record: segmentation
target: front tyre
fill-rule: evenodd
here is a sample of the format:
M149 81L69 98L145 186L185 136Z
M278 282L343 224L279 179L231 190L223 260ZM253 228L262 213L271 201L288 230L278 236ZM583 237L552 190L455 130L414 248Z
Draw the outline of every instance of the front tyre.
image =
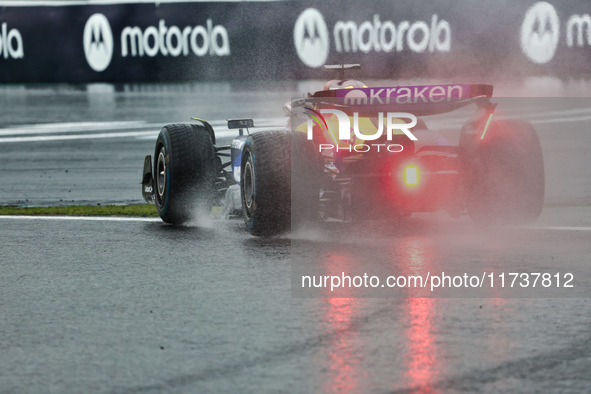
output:
M174 124L163 127L157 139L155 151L154 168L155 200L158 213L164 222L177 225L185 223L193 219L198 211L209 214L214 200L215 182L215 150L210 135L204 127L191 124Z

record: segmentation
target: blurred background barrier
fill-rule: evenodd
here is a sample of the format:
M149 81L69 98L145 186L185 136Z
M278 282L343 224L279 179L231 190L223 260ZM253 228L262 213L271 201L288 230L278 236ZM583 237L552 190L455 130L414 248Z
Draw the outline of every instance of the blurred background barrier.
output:
M585 0L566 0L545 2L502 0L397 0L284 1L146 2L128 3L113 1L0 1L0 81L9 83L32 82L123 82L146 81L283 80L325 78L319 66L328 63L364 63L363 75L368 78L451 77L469 78L548 75L562 77L579 77L591 74L591 3Z

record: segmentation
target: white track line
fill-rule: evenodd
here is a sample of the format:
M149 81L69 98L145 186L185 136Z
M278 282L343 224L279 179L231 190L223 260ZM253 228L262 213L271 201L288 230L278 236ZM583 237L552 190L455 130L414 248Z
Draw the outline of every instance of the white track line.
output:
M93 139L124 138L135 137L145 139L154 139L158 136L159 130L150 130L148 131L144 131L112 133L80 134L61 135L49 136L8 137L0 138L0 143L29 142L56 141L72 140ZM237 130L223 130L215 133L217 138L229 137L238 135ZM259 130L264 129L263 127L258 127L255 129Z
M83 221L97 221L142 222L163 222L158 218L121 217L88 216L41 216L19 215L0 215L0 219L21 220L40 220ZM545 226L541 227L510 227L510 229L544 230L555 231L591 231L591 227L559 226Z
M591 231L591 227L582 227L554 226L544 226L546 227L534 228L536 227L531 227L531 229L539 229L557 231Z
M145 129L149 127L160 128L160 124L151 124L141 121L131 121L127 122L105 122L53 123L46 124L24 125L12 126L0 129L0 136L12 136L21 135L59 133L95 131L121 130L128 129Z
M119 138L148 136L148 135L156 137L159 131L149 130L151 131L123 132L115 133L80 134L70 135L41 136L19 137L12 137L0 138L0 143L23 142L55 141L71 140L92 139Z
M576 118L572 116L566 119L588 120L587 115L591 114L591 108L573 108L575 109L570 109L554 111L547 111L543 110L535 112L521 112L518 110L507 110L503 109L499 112L495 114L494 119L500 120L509 119L521 119L539 122L541 123L548 122L555 122L561 119L559 116L573 115L583 115ZM434 122L427 117L425 119L428 124L434 123L441 124L445 124L445 126L454 126L461 125L466 121L466 117L453 116L453 117L443 115L442 119L438 122Z
M126 122L91 122L69 123L55 123L31 125L14 126L7 128L0 128L0 143L28 142L57 141L85 139L126 138L134 137L145 139L156 138L163 124L150 123L139 121L128 121ZM253 131L271 127L275 128L282 127L286 124L286 118L263 118L255 120L256 127L252 129ZM237 130L227 130L227 120L216 120L209 122L212 126L220 127L216 133L216 137L229 137L237 135ZM125 129L141 129L133 131L120 131ZM28 135L31 134L51 134L57 135ZM85 134L62 134L76 132ZM120 132L104 132L109 130ZM104 131L99 133L96 131Z
M537 119L539 120L533 119L529 121L534 125L539 124L550 124L566 122L579 122L591 120L591 116L580 116L578 117L559 118L551 119Z
M0 214L0 219L33 220L50 220L73 221L103 221L126 222L162 222L162 220L158 218L151 218L129 217L106 217L98 216L94 217L88 216L89 217L81 216L42 216L8 215L4 216Z
M212 0L0 0L0 7L24 7L41 6L45 7L58 6L80 6L109 5L132 4L155 4L156 6L160 4L175 3L200 2L206 2ZM237 2L241 1L260 2L266 2L281 1L279 0L216 0L222 2Z

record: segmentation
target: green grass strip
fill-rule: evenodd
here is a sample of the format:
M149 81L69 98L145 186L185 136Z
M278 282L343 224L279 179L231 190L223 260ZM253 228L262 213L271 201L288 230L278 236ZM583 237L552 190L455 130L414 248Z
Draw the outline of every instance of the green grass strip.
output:
M58 216L105 216L128 217L159 217L155 205L149 204L139 204L137 205L85 205L71 206L49 207L27 207L5 206L0 206L0 215L35 215Z

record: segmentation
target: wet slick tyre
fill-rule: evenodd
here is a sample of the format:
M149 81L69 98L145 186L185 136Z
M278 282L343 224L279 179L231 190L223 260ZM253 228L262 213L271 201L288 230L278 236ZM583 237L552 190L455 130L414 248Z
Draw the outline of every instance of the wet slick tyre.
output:
M177 225L183 224L193 219L198 211L202 211L207 214L210 212L214 196L215 174L215 151L210 135L203 126L189 124L174 124L163 127L157 139L154 158L154 179L157 211L164 222Z
M287 231L290 227L291 191L291 176L290 133L283 131L264 131L251 134L246 141L243 151L241 169L241 190L242 210L247 230L253 235L260 236L273 236Z
M469 215L475 222L488 225L521 224L535 221L539 216L543 207L545 183L542 152L538 136L532 125L528 122L518 120L492 121L483 139L470 149L469 155L468 208Z

